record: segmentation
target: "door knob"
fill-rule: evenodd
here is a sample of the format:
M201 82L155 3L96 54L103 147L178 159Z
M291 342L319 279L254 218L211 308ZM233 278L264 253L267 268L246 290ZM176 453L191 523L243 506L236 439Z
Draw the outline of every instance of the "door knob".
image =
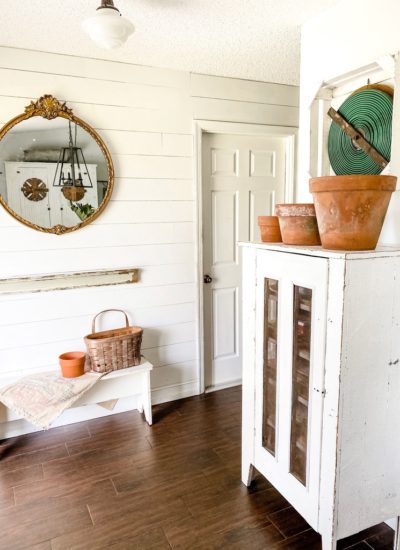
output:
M212 282L213 280L211 276L207 274L205 276L204 274L204 279L203 279L205 284L208 284Z

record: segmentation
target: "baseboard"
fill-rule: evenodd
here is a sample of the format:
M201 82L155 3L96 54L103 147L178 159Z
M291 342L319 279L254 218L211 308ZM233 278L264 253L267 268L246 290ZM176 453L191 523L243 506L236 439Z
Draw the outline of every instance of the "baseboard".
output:
M156 388L152 390L152 404L154 405L172 401L193 396L199 394L199 385L197 380L196 380L170 386L165 386L160 388Z
M207 387L205 390L205 393L209 393L238 386L242 384L242 379L235 379L237 380L233 380L222 383Z

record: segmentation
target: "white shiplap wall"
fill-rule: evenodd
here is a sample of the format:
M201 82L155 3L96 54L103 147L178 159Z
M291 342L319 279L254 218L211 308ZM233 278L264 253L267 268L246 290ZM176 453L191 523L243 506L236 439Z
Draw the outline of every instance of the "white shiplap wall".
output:
M141 268L141 282L136 285L60 291L0 298L0 378L55 367L59 353L72 349L83 349L82 336L90 331L91 317L100 310L115 307L127 310L133 323L145 327L143 352L155 366L152 376L153 400L157 402L198 393L197 329L196 323L195 193L193 147L193 120L197 119L293 126L298 124L298 91L296 87L206 76L120 63L0 47L0 123L23 111L29 101L47 93L67 101L76 114L97 129L111 150L116 172L115 190L111 202L102 216L92 224L76 233L59 236L41 234L18 224L0 208L0 278L33 274L133 267ZM109 322L119 322L114 316Z

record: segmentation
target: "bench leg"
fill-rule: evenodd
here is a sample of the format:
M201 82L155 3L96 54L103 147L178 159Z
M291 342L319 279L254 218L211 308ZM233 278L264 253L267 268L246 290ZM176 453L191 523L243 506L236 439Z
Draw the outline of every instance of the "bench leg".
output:
M152 425L152 413L151 396L150 373L151 372L147 372L143 377L142 394L142 406L145 418L149 425Z

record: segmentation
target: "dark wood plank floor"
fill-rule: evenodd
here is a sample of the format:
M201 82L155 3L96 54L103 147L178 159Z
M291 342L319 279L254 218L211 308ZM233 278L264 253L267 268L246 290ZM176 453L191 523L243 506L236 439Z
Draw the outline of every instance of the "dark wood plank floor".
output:
M140 550L233 549L312 550L321 548L320 538L269 483L259 475L249 490L240 483L240 388L234 388L153 408L155 425L150 428L137 412L126 413L0 442L0 548L7 550L23 549L42 550ZM339 549L368 550L391 549L393 533L389 527L381 525L337 545Z

